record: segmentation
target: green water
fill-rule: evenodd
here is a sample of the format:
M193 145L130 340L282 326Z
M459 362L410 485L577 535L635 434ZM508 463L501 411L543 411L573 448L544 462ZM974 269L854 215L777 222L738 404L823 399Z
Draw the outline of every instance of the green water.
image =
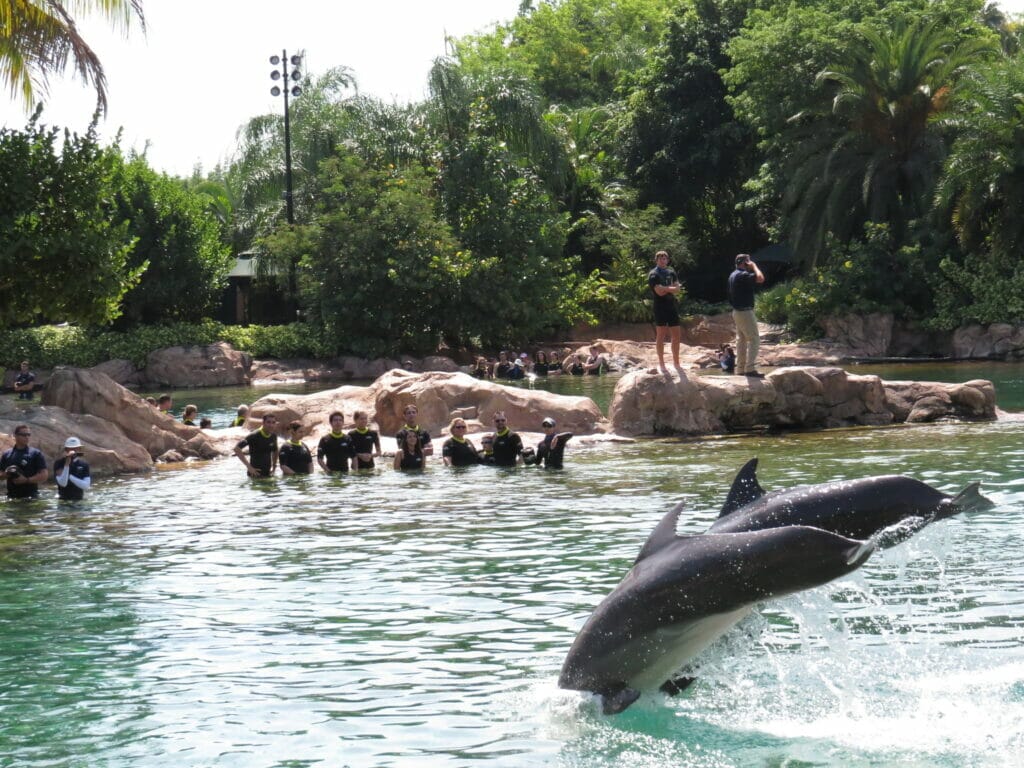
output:
M96 483L89 501L77 508L48 501L0 505L0 766L951 766L1024 765L1024 447L1024 423L1002 422L692 441L655 441L568 450L566 471L431 468L420 476L390 471L339 479L321 476L251 483L235 460ZM768 604L704 654L695 685L677 700L650 694L619 717L603 717L593 699L555 686L563 656L586 616L624 574L648 533L669 506L684 498L683 532L699 533L714 520L735 470L752 455L761 458L761 483L768 489L890 472L908 473L949 493L980 479L996 509L935 524L901 546L877 554L857 573L821 588ZM207 401L227 412L256 393L233 391Z

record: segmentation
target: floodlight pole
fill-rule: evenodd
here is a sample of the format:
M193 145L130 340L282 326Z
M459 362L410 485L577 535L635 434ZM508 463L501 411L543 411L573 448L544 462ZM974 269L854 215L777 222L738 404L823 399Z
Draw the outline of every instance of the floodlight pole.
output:
M287 220L290 225L294 224L293 189L290 132L289 99L290 81L288 70L288 59L286 50L282 49L282 70L284 105L285 160L286 202L286 214ZM292 275L292 290L295 291L294 275Z

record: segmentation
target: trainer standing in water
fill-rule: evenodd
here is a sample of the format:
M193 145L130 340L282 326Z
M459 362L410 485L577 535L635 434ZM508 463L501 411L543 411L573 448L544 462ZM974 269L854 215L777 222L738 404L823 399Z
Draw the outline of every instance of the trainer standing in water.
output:
M660 367L665 370L664 347L666 337L671 336L671 348L674 364L678 368L680 364L679 354L681 338L681 330L676 298L681 288L677 275L673 269L668 266L670 256L662 249L655 254L655 267L649 272L648 281L653 297L654 322L656 329L656 349Z
M735 269L728 278L728 295L737 334L735 373L752 378L763 378L764 374L757 371L756 366L760 343L758 327L754 311L754 299L755 285L765 283L765 277L757 265L753 262L748 254L738 254L735 259Z

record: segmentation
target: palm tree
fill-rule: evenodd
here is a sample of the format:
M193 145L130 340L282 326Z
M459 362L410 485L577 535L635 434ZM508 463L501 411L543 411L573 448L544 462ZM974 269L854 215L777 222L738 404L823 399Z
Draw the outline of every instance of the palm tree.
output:
M927 211L946 147L934 120L946 111L957 84L968 67L992 55L996 50L991 37L979 36L960 42L947 26L925 20L912 25L899 25L884 34L868 27L861 30L860 37L845 50L835 66L818 74L817 82L835 89L830 111L824 114L802 113L791 119L795 126L791 138L798 143L783 204L790 214L790 235L795 251L814 267L828 232L845 241L861 230L866 221L889 224L896 242L900 243L907 224Z
M935 197L936 211L949 218L964 249L968 251L984 250L989 246L1000 257L1012 256L1014 262L1024 241L1024 144L1024 64L1020 59L1005 59L971 77L965 84L962 97L954 106L954 114L945 124L955 132L956 138L951 148Z
M27 111L31 110L39 94L45 96L50 75L63 73L70 62L79 78L96 89L98 109L105 114L107 107L106 77L99 59L77 30L75 15L96 13L104 16L114 27L127 31L135 16L145 30L141 0L77 0L70 2L55 0L0 0L0 82L6 84L12 96L23 101Z

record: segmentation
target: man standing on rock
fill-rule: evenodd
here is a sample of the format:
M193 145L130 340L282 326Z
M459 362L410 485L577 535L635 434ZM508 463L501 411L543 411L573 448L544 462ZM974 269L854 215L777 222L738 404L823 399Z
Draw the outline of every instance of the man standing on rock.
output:
M46 482L49 476L46 459L39 449L29 446L29 439L31 435L30 427L25 424L18 424L14 431L15 445L0 456L0 469L6 478L8 498L15 499L36 498L39 493L39 484Z
M738 254L735 259L735 269L728 278L728 296L737 333L736 348L735 374L754 378L763 378L765 375L756 370L756 364L760 343L758 327L754 311L754 299L755 285L765 283L765 277L757 265L753 262L748 254Z
M275 472L278 460L278 447L276 431L277 420L275 416L268 414L263 416L261 428L251 433L237 443L234 453L246 467L248 475L253 478L268 477L272 476ZM250 450L247 456L243 451L246 447Z
M25 360L20 363L20 370L14 382L13 388L18 394L18 399L29 400L33 399L35 383L35 375L30 369L29 361Z
M681 365L679 356L681 336L680 321L677 307L676 296L681 288L677 275L673 269L668 266L669 254L663 250L655 254L655 267L649 272L648 281L653 297L654 322L656 329L656 348L660 369L666 370L664 358L664 345L666 336L671 336L671 347L674 364L678 369Z

